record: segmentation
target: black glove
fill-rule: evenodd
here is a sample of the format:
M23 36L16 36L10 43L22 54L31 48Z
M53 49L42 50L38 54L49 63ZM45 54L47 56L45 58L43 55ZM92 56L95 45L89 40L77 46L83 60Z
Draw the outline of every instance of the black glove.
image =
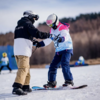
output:
M41 45L38 41L34 41L33 44L33 45L37 47L41 47Z
M58 39L58 42L62 42L62 38L60 36Z

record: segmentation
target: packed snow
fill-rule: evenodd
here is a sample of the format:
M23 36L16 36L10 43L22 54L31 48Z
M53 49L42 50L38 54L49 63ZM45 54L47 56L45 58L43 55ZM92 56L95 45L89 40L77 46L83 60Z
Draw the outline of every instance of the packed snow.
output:
M100 100L100 65L90 65L92 66L76 67L71 68L71 72L72 72L74 78L74 82L75 86L86 84L89 86L87 87L82 89L72 90L67 89L65 90L48 90L34 91L30 93L27 94L29 95L21 96L13 95L12 92L12 85L14 81L16 74L17 70L12 71L12 73L9 73L9 71L2 71L2 73L0 75L0 100ZM43 86L43 84L47 83L47 77L48 69L46 68L44 69L31 69L31 79L30 86ZM57 85L58 87L62 85L64 82L62 71L62 70L60 67L57 72L57 76L56 81L57 79Z

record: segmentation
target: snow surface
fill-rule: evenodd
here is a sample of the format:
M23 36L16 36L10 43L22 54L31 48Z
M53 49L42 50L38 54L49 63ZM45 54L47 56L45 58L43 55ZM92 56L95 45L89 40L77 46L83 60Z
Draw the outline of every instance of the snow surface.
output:
M83 89L71 90L50 90L42 91L44 90L38 91L33 91L32 93L28 93L28 95L22 96L13 95L12 92L12 85L15 79L16 74L16 70L15 70L11 73L8 72L10 71L2 71L1 75L0 76L0 100L100 100L100 65L91 65L93 66L77 67L71 68L71 72L73 73L75 86L86 84L89 86ZM47 83L47 75L48 69L31 69L31 80L30 85L33 86L41 86L46 83ZM61 68L59 68L58 71L57 75L57 79L56 79L58 84L57 85L58 87L62 85L64 82L63 76Z

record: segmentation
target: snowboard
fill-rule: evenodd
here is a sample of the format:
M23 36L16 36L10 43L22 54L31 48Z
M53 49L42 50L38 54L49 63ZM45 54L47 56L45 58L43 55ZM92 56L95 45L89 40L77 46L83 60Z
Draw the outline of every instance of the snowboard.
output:
M37 86L33 86L32 89L33 91L38 90L62 90L75 89L81 89L87 87L89 85L85 85L75 86L68 85L70 86L65 87L61 86L54 88L46 88Z

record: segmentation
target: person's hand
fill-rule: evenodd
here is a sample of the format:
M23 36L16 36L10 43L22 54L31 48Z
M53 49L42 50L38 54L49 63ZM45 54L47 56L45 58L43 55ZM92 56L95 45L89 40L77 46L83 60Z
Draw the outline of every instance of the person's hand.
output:
M64 42L65 41L65 37L59 37L57 41L60 42Z
M58 39L58 42L62 42L62 38L60 36Z
M33 44L34 45L32 46L41 47L41 45L38 41L34 41Z

